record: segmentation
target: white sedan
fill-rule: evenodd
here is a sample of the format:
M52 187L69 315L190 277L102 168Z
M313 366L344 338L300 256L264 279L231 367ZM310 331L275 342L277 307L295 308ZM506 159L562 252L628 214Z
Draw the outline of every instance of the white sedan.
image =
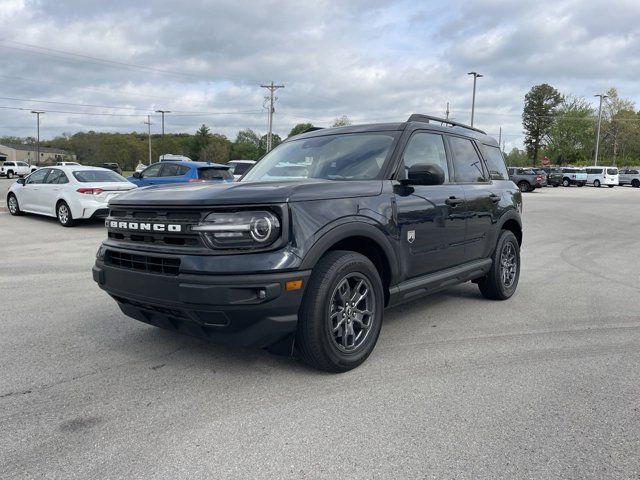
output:
M25 212L39 214L58 218L59 222L66 227L72 226L76 220L102 217L106 217L108 213L108 201L114 196L137 187L118 174L108 169L96 167L70 165L66 166L45 167L38 170L23 179L19 179L9 190L7 198L8 211L13 215L19 215Z

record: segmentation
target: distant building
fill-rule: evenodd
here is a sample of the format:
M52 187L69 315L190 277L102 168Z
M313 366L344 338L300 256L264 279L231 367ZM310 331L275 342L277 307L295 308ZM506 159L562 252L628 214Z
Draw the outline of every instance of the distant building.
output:
M76 155L71 152L56 148L40 147L40 161L36 162L37 154L37 147L34 145L28 145L8 144L4 145L0 144L0 162L7 161L24 161L30 164L41 165L49 165L54 164L59 161L76 161Z

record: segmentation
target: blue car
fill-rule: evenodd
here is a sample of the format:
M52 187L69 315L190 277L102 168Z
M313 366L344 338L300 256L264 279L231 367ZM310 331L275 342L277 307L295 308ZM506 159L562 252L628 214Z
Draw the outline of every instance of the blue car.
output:
M140 172L136 172L131 176L127 178L130 182L140 187L154 185L183 183L194 182L233 182L234 178L228 166L219 164L203 162L167 161L157 163L153 164Z

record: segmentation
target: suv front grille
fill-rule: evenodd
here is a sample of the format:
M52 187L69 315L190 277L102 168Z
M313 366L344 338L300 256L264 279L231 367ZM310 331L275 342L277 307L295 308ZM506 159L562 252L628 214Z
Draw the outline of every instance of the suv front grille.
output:
M139 271L169 275L178 275L180 268L180 259L133 254L111 250L107 250L104 259L105 264L111 265L116 267Z

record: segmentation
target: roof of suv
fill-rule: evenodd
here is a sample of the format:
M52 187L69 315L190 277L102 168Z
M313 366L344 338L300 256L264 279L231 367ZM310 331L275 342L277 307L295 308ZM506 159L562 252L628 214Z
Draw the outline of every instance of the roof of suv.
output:
M284 141L286 142L294 139L309 138L344 133L357 133L391 131L402 131L411 126L424 126L431 130L457 134L474 138L488 145L498 146L497 141L482 131L469 126L430 116L413 114L409 117L408 121L404 122L352 125L348 126L316 129L295 136Z

